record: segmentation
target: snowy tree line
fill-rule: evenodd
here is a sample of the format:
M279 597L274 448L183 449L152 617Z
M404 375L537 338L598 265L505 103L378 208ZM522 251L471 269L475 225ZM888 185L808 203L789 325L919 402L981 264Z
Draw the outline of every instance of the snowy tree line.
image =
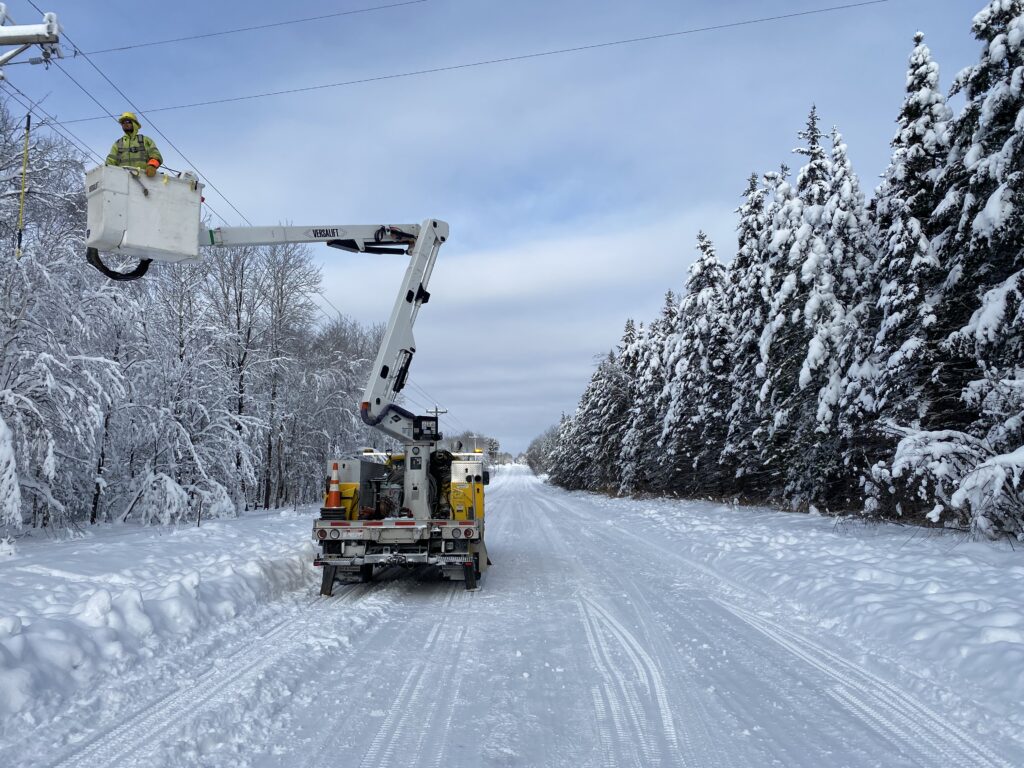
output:
M373 441L357 417L357 404L383 330L342 318L318 325L312 295L320 290L320 273L305 247L289 246L237 249L207 249L199 266L153 267L144 281L112 283L84 263L84 169L81 156L66 143L42 130L31 132L23 252L19 259L14 252L22 175L23 132L21 119L0 103L0 242L6 243L0 262L0 527L9 531L28 526L62 526L121 519L166 523L320 499L326 459Z
M1024 538L1024 219L1024 0L992 0L973 20L973 34L983 44L979 61L956 76L949 96L963 95L964 108L954 116L939 85L939 69L920 33L915 37L890 163L868 204L837 129L826 133L814 108L799 136L801 165L794 178L787 166L749 179L738 211L738 249L725 266L703 232L681 298L669 291L659 316L644 326L628 321L620 343L597 367L575 413L535 440L526 457L561 487L615 492L712 496L782 504L797 510L854 511Z

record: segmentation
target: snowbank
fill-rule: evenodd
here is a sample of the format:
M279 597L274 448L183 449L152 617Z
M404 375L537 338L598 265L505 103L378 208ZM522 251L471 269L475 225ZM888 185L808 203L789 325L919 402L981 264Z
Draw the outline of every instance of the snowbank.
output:
M310 586L316 575L311 565L314 550L309 535L312 513L287 512L238 520L218 521L176 530L116 527L73 541L20 542L14 553L0 559L0 715L3 722L0 737L21 718L33 722L59 709L59 699L106 676L119 674L143 659L157 656L222 622L244 614L286 592Z

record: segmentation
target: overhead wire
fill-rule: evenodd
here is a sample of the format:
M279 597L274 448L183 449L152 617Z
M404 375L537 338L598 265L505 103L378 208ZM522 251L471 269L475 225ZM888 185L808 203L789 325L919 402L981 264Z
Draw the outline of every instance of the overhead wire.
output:
M100 70L98 66L65 35L77 54L83 56L96 71L140 114L200 107L306 92L395 79L412 77L520 61L653 41L702 33L884 4L893 0L863 0L863 1L688 29L524 54L345 81L178 105L141 110ZM425 0L409 2L307 18L186 37L90 52L100 53L223 35L374 10L416 4ZM217 187L204 176L209 186L217 192L246 223L251 223ZM194 165L153 123L151 117L146 117L152 126L190 165ZM107 118L101 117L83 118L63 121L63 125ZM436 402L423 388L409 382L425 397ZM332 308L341 313L322 293L318 292ZM28 0L36 10L41 10L32 0ZM332 319L322 308L317 305L326 317ZM455 416L449 416L454 421L459 421ZM93 98L100 107L106 111L97 100Z
M197 34L131 44L102 49L80 52L83 55L97 55L179 43L274 28L335 18L369 13L426 3L430 0L406 0L404 1L308 17L299 18ZM33 63L28 61L11 62L4 66L23 65ZM30 4L38 11L39 7L30 0Z
M106 161L99 155L83 140L67 127L60 124L56 117L44 109L7 78L1 84L9 89L8 95L28 111L40 118L40 126L50 128L56 136L80 153L92 157L100 166ZM227 223L217 210L210 203L205 203L208 210L218 218Z
M406 1L314 16L287 20L200 34L133 44L85 52L85 55L92 55L123 51L160 45L170 44L260 30L347 16L367 13L426 3L429 0L406 0Z
M424 413L438 407L440 400L434 397L418 384L410 377L407 381L407 386L411 387L416 390L418 394L426 398L433 406L424 409ZM444 416L454 422L456 426L460 428L462 432L471 432L450 410Z
M218 194L241 219L251 226L251 223L237 207L213 182L207 175L201 172L196 164L157 126L149 115L138 107L89 57L85 56L86 60L109 85L132 107L134 111L146 118L149 124L158 135L184 160L187 165L191 166L207 185ZM63 66L57 61L58 68L71 78ZM74 45L70 38L66 38L73 47Z
M225 194L204 174L199 170L197 165L165 134L159 128L145 112L139 108L135 104L91 59L87 54L83 53L70 37L66 33L62 33L62 39L68 43L78 55L82 55L90 65L136 112L145 117L155 132L184 160L186 164L193 167L206 184L220 196L250 227L251 223ZM114 116L99 100L61 65L60 60L55 60L58 69L67 77L109 116ZM38 12L43 13L37 4L32 0L27 0ZM226 224L229 223L210 207L211 211Z
M78 150L90 154L101 164L105 161L69 129L57 122L55 118L37 105L10 81L4 81L3 85L8 85L24 98L25 103L13 93L10 95L32 113L36 108L48 118L44 123L54 128L58 135ZM106 107L84 86L58 63L58 68L101 109L107 112ZM92 61L89 62L106 81L139 113L145 115L143 111L134 105L127 95L102 72ZM154 129L190 165L195 166L147 116L147 118ZM247 224L252 224L225 195L209 181L208 177L203 177ZM316 293L341 317L343 312L319 289ZM330 321L335 320L314 300L313 305ZM426 411L430 407L412 398L406 398ZM227 222L213 207L207 204L207 208L226 224ZM78 50L73 41L65 36L68 42ZM38 10L33 1L28 1ZM426 0L417 0L417 2L426 2ZM313 299L313 294L309 294L309 298Z
M92 156L98 163L102 163L103 159L72 131L58 122L55 117L41 107L39 103L35 102L8 79L1 83L8 88L10 97L36 116L41 117L40 124L50 128L55 132L57 136L83 154Z
M149 113L187 109L287 95L440 73L555 56L666 39L797 18L836 12L889 3L895 0L862 0L858 2L705 26L675 31L595 43L477 61L368 77L330 83L194 102L147 109ZM105 115L68 120L68 124L106 119Z

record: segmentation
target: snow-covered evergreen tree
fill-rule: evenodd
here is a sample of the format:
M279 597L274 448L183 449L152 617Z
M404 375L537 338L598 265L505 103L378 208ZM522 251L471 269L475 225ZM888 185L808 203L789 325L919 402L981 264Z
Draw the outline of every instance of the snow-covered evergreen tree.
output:
M730 336L725 308L726 296L726 274L707 235L700 231L697 246L699 256L690 269L685 291L677 317L677 330L666 342L666 359L670 372L662 399L666 405L662 432L658 443L664 450L667 489L677 493L690 494L703 490L722 491L718 459L725 439L725 419L729 406L728 366L726 359L726 347Z
M818 397L818 429L824 451L838 456L841 465L836 467L834 481L827 500L832 504L847 508L859 505L860 479L866 473L869 461L865 453L866 441L876 418L873 391L876 368L871 357L877 315L876 310L878 287L877 249L859 181L847 154L847 148L838 129L833 129L831 158L832 174L824 215L828 228L823 236L837 280L836 299L843 311L843 323L834 328L834 356L829 365L828 380Z
M929 408L926 386L937 349L935 302L946 276L931 238L931 216L938 203L935 183L949 152L949 124L952 114L939 87L939 69L924 41L924 34L916 33L908 67L906 95L897 120L898 130L892 142L893 156L876 195L875 209L879 248L879 296L876 306L878 321L871 354L877 373L873 385L876 419L873 431L859 436L873 470L865 488L865 512L894 514L913 505L914 489L897 489L889 470L895 446L894 425L916 429ZM869 317L866 328L875 325Z
M773 468L765 465L764 448L774 427L775 415L770 406L771 399L766 339L773 336L776 328L768 326L770 321L781 322L781 318L772 316L772 302L784 289L787 254L794 231L788 227L788 212L796 197L796 192L789 180L790 168L783 163L779 171L765 174L763 213L760 204L753 201L746 236L741 230L741 252L751 265L747 270L742 268L743 260L732 267L734 285L740 288L732 300L734 317L730 323L737 333L732 354L734 365L731 381L733 403L730 409L729 433L726 440L725 458L734 464L739 493L764 498L773 486Z
M655 447L662 430L664 412L659 410L659 400L666 382L665 346L670 333L675 329L678 310L677 300L673 291L667 291L660 317L638 333L635 345L639 348L635 354L635 373L631 378L628 398L629 408L619 459L621 470L620 490L625 493L652 490L657 486L660 466L659 454Z
M798 174L797 194L784 201L774 221L771 246L782 277L771 304L760 347L765 382L758 396L763 428L756 435L761 460L785 499L798 509L825 502L837 472L836 456L827 449L832 436L834 414L826 407L838 385L835 362L846 313L837 293L841 288L842 267L829 249L830 222L825 214L832 183L831 161L822 144L816 109L812 108L806 127L799 135L807 145L793 151L809 158Z
M621 450L621 437L623 424L628 414L626 403L628 388L624 374L612 351L597 366L573 416L562 423L558 438L558 446L551 457L551 481L568 489L612 490L619 485L618 457Z
M721 464L734 478L734 490L740 493L757 493L752 480L759 476L753 461L754 454L752 436L756 423L756 406L760 380L756 372L760 361L759 342L766 320L771 281L767 260L769 223L772 211L766 207L766 188L760 185L756 174L752 174L748 180L743 203L737 211L740 217L738 228L738 251L727 268L727 284L726 309L731 336L728 343L730 403L726 419L726 433L720 457Z
M923 480L923 491L955 485L953 493L939 492L941 506L930 513L933 519L955 520L984 532L1007 531L1024 537L1024 509L1021 504L1021 476L1024 471L1024 378L1020 343L1024 332L1021 314L1022 274L1024 267L1024 123L1019 116L1024 112L1024 2L1020 0L991 0L973 19L973 33L984 46L979 62L958 75L953 91L964 95L968 103L951 126L951 155L938 184L943 197L936 214L940 230L934 237L940 260L950 270L936 307L936 331L944 341L928 384L930 412L921 420L926 433L909 431L898 449L893 475L909 473ZM961 456L958 463L935 460L937 450L944 456Z

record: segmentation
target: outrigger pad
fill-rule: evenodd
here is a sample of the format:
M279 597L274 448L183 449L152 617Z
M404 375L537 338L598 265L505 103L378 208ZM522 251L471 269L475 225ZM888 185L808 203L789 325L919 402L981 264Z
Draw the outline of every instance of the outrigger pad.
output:
M118 272L107 267L102 261L96 248L87 248L86 253L86 261L107 277L116 281L127 281L139 279L146 274L152 261L151 259L142 259L138 265L132 270L128 272Z

